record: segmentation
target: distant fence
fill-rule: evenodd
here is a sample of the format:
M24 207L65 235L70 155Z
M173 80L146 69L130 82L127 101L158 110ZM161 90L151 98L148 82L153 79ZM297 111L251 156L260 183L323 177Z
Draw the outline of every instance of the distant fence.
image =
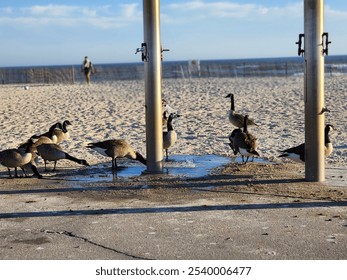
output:
M14 67L0 68L0 84L45 84L68 83L79 83L85 81L85 76L80 70L80 66L52 66L46 67ZM122 80L143 79L143 65L129 64L125 64L124 66L120 65L94 65L96 73L92 75L92 82L99 82L117 80Z
M164 62L162 66L162 76L164 79L169 78L188 78L211 77L221 78L224 77L264 77L271 76L286 77L290 76L303 75L304 70L302 58L290 58L286 59L259 59L237 60L203 61L195 60L171 62ZM78 65L71 66L26 67L12 67L0 68L0 84L45 84L68 83L83 83L85 78ZM143 63L126 63L122 64L106 64L94 65L96 72L92 77L92 82L99 82L121 80L138 80L144 78L144 68ZM325 71L326 75L347 75L347 56L342 57L325 63Z
M3 84L24 83L25 84L36 84L67 83L73 83L75 74L74 67L38 67L16 67L12 68L0 68L0 82Z

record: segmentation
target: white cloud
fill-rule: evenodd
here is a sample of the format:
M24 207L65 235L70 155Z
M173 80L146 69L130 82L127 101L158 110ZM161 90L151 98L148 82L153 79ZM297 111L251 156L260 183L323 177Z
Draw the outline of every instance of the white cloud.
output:
M290 16L297 16L302 14L302 3L300 2L281 7L279 6L268 6L253 4L247 4L249 3L242 4L230 1L224 1L214 2L194 0L181 4L169 4L166 8L179 17L181 15L190 15L192 20L197 18L201 19L201 17L208 18L223 18L246 19L255 19L265 17L269 17ZM170 12L166 10L166 15L170 14Z
M328 5L326 5L325 8L325 16L329 18L331 18L331 20L344 20L342 21L346 22L347 16L347 11L339 10L335 10Z
M82 8L81 12L83 16L88 17L97 17L98 15L96 10L88 8Z
M172 22L178 23L180 19L192 21L211 18L215 19L224 18L229 18L239 20L252 20L254 21L267 19L269 21L273 19L277 20L282 18L291 19L303 18L304 14L304 8L303 1L298 0L295 2L283 5L280 0L276 6L269 6L254 4L250 4L245 1L242 4L242 1L231 1L223 0L215 2L216 1L200 0L193 0L182 3L172 3L164 7L164 18L169 21L171 16ZM347 17L347 11L334 9L329 5L325 5L324 9L325 11L325 16L334 20L341 20L345 21Z
M0 15L2 13L7 14L11 14L13 10L11 7L5 7L0 9Z
M0 23L17 25L21 28L25 27L46 27L46 25L65 26L78 26L82 24L86 24L96 28L109 29L118 28L122 27L128 23L141 20L142 13L139 9L139 4L126 4L114 6L107 5L91 7L86 6L51 5L37 5L29 7L25 7L16 9L11 7L0 10ZM11 12L11 18L9 15Z
M105 29L118 29L123 27L127 24L125 22L117 19L114 19L110 17L91 17L89 18L80 19L78 23L85 24L98 28Z
M121 6L122 10L122 14L125 19L138 19L139 15L141 18L142 14L142 9L140 12L139 5L136 3L132 3L134 4L122 4Z
M206 17L214 16L231 17L241 17L249 14L252 10L256 9L256 5L250 4L238 4L230 2L210 2L196 1L187 2L182 4L172 4L168 5L168 8L185 13L191 14L196 13L202 14Z
M36 16L40 16L51 17L49 16L56 17L64 17L73 15L73 13L79 9L79 8L75 6L57 5L51 5L43 6L37 5L35 6L22 8L21 10L23 16L29 16L33 15Z

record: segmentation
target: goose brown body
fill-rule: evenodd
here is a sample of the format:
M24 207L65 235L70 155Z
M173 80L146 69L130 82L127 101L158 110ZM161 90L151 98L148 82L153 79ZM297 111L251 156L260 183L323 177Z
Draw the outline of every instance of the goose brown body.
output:
M92 149L103 155L112 159L112 168L114 171L117 167L117 164L116 159L119 158L127 158L139 161L145 165L146 165L146 160L140 153L133 150L133 149L125 140L121 139L109 139L111 140L100 141L102 142L88 143L87 147Z
M229 145L232 149L235 155L238 153L240 153L242 157L243 162L244 160L244 156L246 156L246 164L250 156L254 157L255 156L259 156L259 154L256 150L256 149L258 145L257 139L253 135L249 133L247 127L247 123L248 115L245 116L244 130L238 129L233 130L233 131L229 137L230 142Z
M305 143L301 144L285 150L281 150L282 154L279 155L279 157L289 158L290 159L297 162L304 163L305 161ZM324 152L324 156L327 157L331 154L333 150L333 146L331 141L330 140L329 133L334 130L334 126L333 126L329 124L325 126L325 136L324 134L325 139Z
M56 164L58 160L66 159L77 163L82 165L89 166L89 165L86 160L82 159L79 159L72 156L63 150L58 144L50 143L45 143L47 144L42 144L37 147L37 151L44 161L45 165L45 170L47 170L47 161L54 161L54 165L53 172L56 168Z
M235 113L234 94L229 94L224 98L230 98L230 109L228 112L228 118L231 123L232 124L236 127L239 128L243 128L244 126L244 122L245 118L246 117L241 114L237 113ZM256 125L256 124L253 119L247 118L247 126Z
M174 145L176 143L177 139L177 134L173 127L173 124L172 124L174 117L179 117L179 115L172 113L165 112L164 111L163 118L167 120L167 131L164 131L163 134L163 149L165 150L166 156L166 160L168 160L168 149Z
M15 177L18 177L17 170L17 168L21 168L25 176L27 176L25 171L24 166L31 163L33 154L33 141L30 139L26 146L26 150L20 149L10 149L4 150L0 152L0 164L8 168L9 177L12 178L11 171L10 173L10 168L14 168L15 172ZM42 177L37 171L36 167L31 165L33 172L40 178Z

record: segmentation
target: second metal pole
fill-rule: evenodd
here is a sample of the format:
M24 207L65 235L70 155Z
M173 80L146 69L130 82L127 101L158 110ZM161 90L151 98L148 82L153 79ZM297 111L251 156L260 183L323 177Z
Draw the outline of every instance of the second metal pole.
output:
M322 39L323 29L323 20L324 0L304 0L304 23L305 35L304 40L305 52L305 114L305 176L307 181L320 182L325 180L324 149L324 114L321 113L324 106L324 59Z
M161 53L160 30L160 0L143 0L144 39L144 41L146 48L146 58L144 62L145 78L145 96L146 118L146 135L147 157L147 173L162 173L163 147L162 124L161 72Z

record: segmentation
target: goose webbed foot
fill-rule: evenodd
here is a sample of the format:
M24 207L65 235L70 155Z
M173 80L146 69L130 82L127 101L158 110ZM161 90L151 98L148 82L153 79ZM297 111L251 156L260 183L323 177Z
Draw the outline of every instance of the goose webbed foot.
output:
M117 180L118 178L117 166L116 168L112 168L112 177L113 181Z
M35 176L39 179L43 178L43 177L38 171L36 166L35 165L31 165L31 168L34 174L34 176Z
M247 165L248 159L249 161L249 156L247 156L245 161L244 162L244 157L242 156L244 166L246 163Z
M166 154L165 160L168 161L169 161L168 153L168 149L165 149L165 156Z
M12 179L13 178L11 174L9 167L8 170L9 178Z
M25 176L23 175L19 175L17 171L17 168L15 168L15 178L22 178ZM24 171L22 172L26 175Z

